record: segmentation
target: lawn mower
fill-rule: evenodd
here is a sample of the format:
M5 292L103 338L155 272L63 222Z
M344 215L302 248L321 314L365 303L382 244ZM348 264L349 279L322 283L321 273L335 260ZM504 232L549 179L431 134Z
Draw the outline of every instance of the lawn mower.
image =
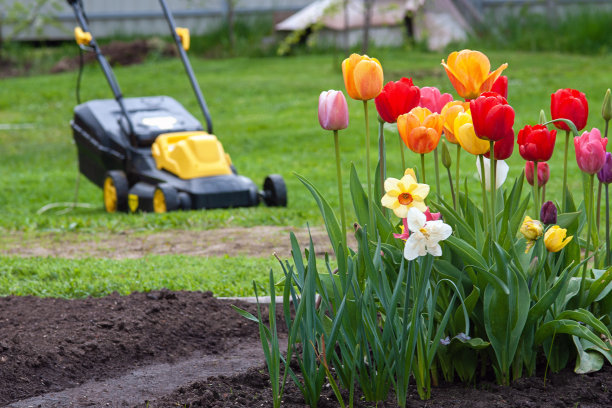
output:
M78 25L75 29L75 39L81 49L93 52L114 95L114 99L92 100L76 105L71 125L78 154L79 171L95 184L102 188L105 209L109 212L126 211L152 211L160 213L177 210L257 206L261 200L269 206L287 206L287 194L285 182L280 175L273 174L266 177L260 191L251 179L238 174L223 146L214 135L209 111L186 54L190 40L188 29L177 27L165 0L160 3L192 87L206 121L207 129L179 103L169 96L152 96L124 98L110 65L89 30L82 0L67 0L74 12Z

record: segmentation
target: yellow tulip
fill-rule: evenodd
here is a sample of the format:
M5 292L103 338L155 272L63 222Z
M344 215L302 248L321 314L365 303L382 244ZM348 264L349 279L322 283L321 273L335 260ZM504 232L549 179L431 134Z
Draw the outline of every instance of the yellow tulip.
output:
M379 61L375 58L371 58L366 55L353 54L342 62L342 68L343 76L347 92L352 99L361 100L368 100L377 97L381 92L383 88L383 70Z
M489 151L490 147L490 143L486 140L478 138L475 133L470 111L469 110L465 112L458 112L454 122L454 135L463 149L472 154L477 155L483 154Z
M558 225L554 225L547 230L544 236L544 244L548 251L553 252L558 252L562 249L572 240L573 236L570 236L566 238L567 230L559 227Z
M459 95L467 100L476 99L481 93L490 91L493 84L508 65L507 63L503 64L493 72L490 72L490 61L482 52L465 49L458 52L453 52L449 55L446 63L442 59L442 63L453 86Z
M543 232L543 227L542 223L538 220L532 220L529 216L525 216L523 223L520 228L520 231L527 240L527 244L526 248L525 253L529 252L529 251L533 246L538 238L542 236Z
M450 101L443 107L441 111L441 115L443 120L443 128L445 136L447 141L454 144L458 144L459 143L454 134L454 122L457 116L461 112L465 112L469 110L469 103L460 101Z

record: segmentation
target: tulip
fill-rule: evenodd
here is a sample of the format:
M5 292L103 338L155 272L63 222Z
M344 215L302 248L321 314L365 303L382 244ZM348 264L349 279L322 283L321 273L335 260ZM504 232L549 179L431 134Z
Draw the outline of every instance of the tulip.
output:
M457 116L460 112L465 112L469 110L469 103L460 101L450 101L443 107L441 111L441 115L443 119L443 127L445 136L447 140L451 143L456 144L460 144L454 135L454 123Z
M574 137L574 142L576 153L576 158L579 168L584 172L591 174L597 173L603 166L606 160L606 152L607 138L602 138L600 132L597 128L593 128L590 132L585 132L579 137Z
M514 123L515 113L513 109L507 102L505 98L497 93L485 92L476 99L470 101L470 109L472 116L475 132L478 137L490 141L497 141L508 135L511 131Z
M543 223L547 225L555 224L557 221L557 209L552 201L546 201L541 208L540 214L540 218Z
M434 87L422 87L420 90L420 99L419 106L424 107L430 110L431 112L440 113L445 105L453 100L452 95L447 93L442 94L438 88Z
M496 183L496 188L499 188L506 180L509 169L508 164L503 160L496 160L496 170L495 175ZM485 157L483 160L485 176L485 185L486 191L491 191L490 174L491 161ZM482 180L481 168L477 159L476 165L478 174L480 180Z
M584 93L578 91L573 89L560 89L551 95L551 114L553 120L562 118L567 119L573 122L577 129L579 131L585 128L588 116L588 104ZM555 127L566 131L570 130L567 124L563 122L554 122Z
M542 236L543 232L543 227L541 221L531 219L529 216L525 216L524 220L520 228L520 231L527 240L535 240Z
M495 92L507 99L508 89L508 80L507 76L502 75L494 82L492 88L491 87L491 92Z
M540 125L531 126L527 125L518 132L517 142L519 146L519 153L525 160L542 162L543 161L548 161L552 156L556 139L556 130L549 131L545 125L538 124Z
M381 93L383 86L383 70L379 61L375 58L371 58L366 55L353 54L342 62L342 70L345 84L349 97L356 100L367 100L375 98Z
M411 78L402 78L397 82L390 81L384 86L381 93L375 99L376 108L381 118L386 122L391 123L395 123L399 115L409 112L413 108L418 106L421 93L418 87L414 85Z
M436 113L432 113L429 109L420 107L415 107L409 113L398 116L397 124L400 135L402 139L409 149L416 153L423 154L431 152L436 148L440 138L443 126L441 116Z
M588 258L591 230L593 222L593 202L594 196L593 192L594 174L600 171L604 165L606 160L606 152L607 138L602 138L600 132L597 128L593 128L590 132L585 132L579 137L574 137L574 142L576 154L576 158L579 168L584 172L590 175L588 189L588 197L584 197L587 204L587 234L585 256L584 260ZM583 266L582 278L579 290L579 297L581 304L584 300L585 293L584 282L586 278L586 261Z
M562 249L572 240L573 236L570 236L566 238L567 230L559 227L558 225L554 225L547 230L544 238L544 242L546 249L550 252L558 252Z
M605 155L605 159L604 164L600 171L596 174L598 178L601 183L608 184L612 182L612 153L606 151Z
M612 102L611 91L612 90L608 89L604 97L604 101L602 105L602 117L604 121L609 122L612 117Z
M526 254L532 248L535 242L543 233L543 226L540 221L531 219L529 216L525 216L523 223L520 228L520 231L527 240L527 244L525 252Z
M550 175L550 171L548 163L544 162L538 162L537 176L538 180L538 187L542 187L546 184L549 179ZM530 185L534 185L534 161L527 161L525 165L525 175L527 180Z
M489 151L490 145L487 141L477 137L475 133L471 115L469 110L466 112L459 112L455 120L454 127L454 133L462 148L472 154L477 155L483 154Z
M513 152L514 146L514 130L510 129L511 131L508 135L499 140L494 143L494 156L496 160L505 160L511 156ZM490 156L490 151L489 151L483 155L487 158L491 157Z
M459 95L467 100L476 98L484 92L490 91L494 83L498 78L503 70L507 68L507 64L503 64L493 72L490 72L490 63L488 58L482 52L465 49L458 52L453 52L449 55L446 63L442 59L442 64L453 86Z
M319 99L318 114L319 123L323 129L330 130L339 130L347 128L349 120L347 102L344 95L341 91L330 90L321 92Z

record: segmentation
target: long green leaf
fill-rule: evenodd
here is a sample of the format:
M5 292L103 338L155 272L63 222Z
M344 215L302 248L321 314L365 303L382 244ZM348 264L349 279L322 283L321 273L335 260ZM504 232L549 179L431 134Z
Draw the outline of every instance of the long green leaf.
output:
M539 345L546 339L560 333L568 334L583 338L595 344L603 349L607 349L606 344L594 333L588 329L588 328L573 320L565 319L557 319L545 323L536 330L534 341L534 345Z

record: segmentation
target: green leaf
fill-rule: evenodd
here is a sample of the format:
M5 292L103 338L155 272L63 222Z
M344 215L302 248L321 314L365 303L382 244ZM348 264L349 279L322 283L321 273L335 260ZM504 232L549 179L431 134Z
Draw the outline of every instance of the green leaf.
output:
M335 253L339 257L338 247L343 240L344 235L343 235L337 219L329 204L318 190L306 179L298 174L295 175L307 188L311 193L317 203L324 221L328 235Z
M606 344L594 333L585 326L573 320L563 319L557 319L545 323L537 329L534 340L534 345L539 345L546 339L553 336L554 333L558 334L562 333L577 336L585 339L604 349L607 349Z
M611 267L604 271L602 270L593 270L594 275L595 273L596 278L590 285L588 291L588 295L586 305L590 305L594 301L598 301L604 298L612 289L612 267Z
M357 221L362 227L369 224L369 217L368 202L366 194L359 180L354 164L351 164L350 179L350 190Z
M577 352L577 356L576 363L574 371L578 374L584 374L599 371L603 366L604 360L601 354L597 352L591 351L586 351L581 343L581 339L575 336L571 336L576 347Z
M557 316L557 319L570 319L585 323L589 325L599 332L599 333L604 334L607 338L611 338L612 336L605 325L598 319L589 311L585 309L580 308L575 310L568 310L564 311Z
M569 265L562 273L560 277L556 281L552 288L551 288L539 299L535 305L533 305L529 311L526 326L529 326L535 323L538 319L542 317L545 313L555 301L563 289L566 289L569 277L573 275L574 267L571 274Z
M463 261L464 265L469 266L473 266L481 270L488 270L488 266L484 258L477 250L462 239L452 235L447 238L445 242L450 246L456 251Z
M558 215L557 219L557 223L561 228L568 229L575 223L578 218L580 214L580 212L571 212L569 213L562 213Z

